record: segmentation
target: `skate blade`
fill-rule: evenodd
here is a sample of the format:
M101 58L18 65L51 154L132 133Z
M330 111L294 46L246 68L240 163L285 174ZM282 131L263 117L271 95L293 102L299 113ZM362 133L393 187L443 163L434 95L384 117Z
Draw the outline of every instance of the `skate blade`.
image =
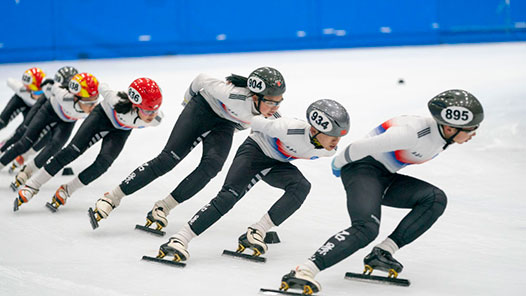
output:
M10 187L13 192L17 192L18 191L18 187L19 187L15 182L11 182L13 183L10 183Z
M164 259L153 257L148 256L144 256L143 255L142 260L164 264L173 266L180 267L182 268L186 266L186 263L178 262L177 262L173 260Z
M19 210L20 205L22 205L22 202L20 202L19 198L15 198L14 203L13 211L15 212Z
M347 272L345 275L345 279L360 281L365 282L384 284L392 285L403 286L407 287L410 286L410 281L406 279L388 277L371 275L365 274L361 274L357 273Z
M19 167L17 166L13 164L13 165L10 166L8 170L8 174L11 175L15 174L15 170Z
M46 206L50 211L54 213L58 210L58 205L56 208L54 204L48 202L47 201Z
M266 295L294 295L305 296L306 294L298 292L291 292L283 290L268 289L264 288L260 288L260 293ZM318 295L317 293L316 295Z
M96 218L95 213L91 207L88 210L88 217L89 215L91 225L93 229L94 230L99 227L99 225L97 217Z
M238 258L254 262L263 263L267 262L265 257L254 256L236 252L227 250L224 250L222 254L222 255L227 256L235 257Z
M163 231L155 229L140 225L137 224L135 227L135 229L140 230L153 234L157 236L161 236L161 237L165 235L166 233Z

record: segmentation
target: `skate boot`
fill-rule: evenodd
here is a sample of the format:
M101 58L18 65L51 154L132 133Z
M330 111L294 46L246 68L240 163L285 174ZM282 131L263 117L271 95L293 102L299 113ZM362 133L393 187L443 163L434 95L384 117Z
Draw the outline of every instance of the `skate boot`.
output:
M158 224L157 225L156 230L160 230L165 227L167 226L168 222L167 218L168 212L165 207L162 200L155 202L153 209L147 213L146 221L147 221L145 226L148 227L154 223Z
M39 190L29 186L24 186L23 188L18 191L18 196L19 197L15 198L13 211L18 211L20 206L24 203L26 203L34 197L32 196L36 195L39 191Z
M393 258L389 252L377 247L374 247L370 254L369 254L364 258L364 262L365 268L363 273L370 275L374 269L377 269L388 273L388 277L392 278L396 278L403 268L402 264Z
M19 187L25 184L30 177L31 179L32 174L32 170L26 165L25 164L15 177L15 181L10 184L11 188L13 191L17 191Z
M16 169L24 165L24 160L23 156L19 155L21 156L17 156L9 168L8 173L11 175L15 173Z
M156 258L163 258L166 256L174 256L173 261L179 262L188 260L190 256L187 250L187 246L185 246L183 242L174 237L171 237L168 242L160 246L159 252Z
M61 185L56 191L52 199L51 203L46 203L46 207L48 207L52 212L56 212L58 208L62 205L65 205L66 201L69 197L69 194L67 190L67 185Z
M294 289L298 289L302 290L304 295L311 295L321 290L321 286L314 278L313 274L309 270L303 269L299 269L299 265L296 269L287 274L282 277L282 282L279 290L286 291L290 288Z
M96 201L95 209L89 208L88 213L89 218L90 216L90 221L93 229L95 229L99 226L98 223L101 220L106 218L115 207L114 203L113 202L110 198L106 197L110 193L105 193L103 197Z
M264 241L265 234L258 230L250 227L248 227L247 232L239 237L238 242L238 248L236 251L237 253L241 253L247 248L251 248L254 252L251 256L259 256L265 253L268 249L266 244Z

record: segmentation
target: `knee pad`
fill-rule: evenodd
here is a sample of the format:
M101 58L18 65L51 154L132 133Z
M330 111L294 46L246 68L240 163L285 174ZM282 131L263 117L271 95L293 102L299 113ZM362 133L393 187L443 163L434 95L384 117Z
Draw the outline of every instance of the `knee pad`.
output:
M225 159L220 159L208 157L207 157L201 161L197 168L198 169L202 171L207 177L211 179L215 177L221 170L224 163Z
M307 179L303 178L302 177L299 181L292 186L288 186L285 191L291 192L295 199L295 200L301 204L303 203L309 193L311 188L311 184Z
M151 165L154 172L157 176L160 176L165 174L173 169L179 161L174 158L170 153L163 150L157 157L149 161L149 165Z
M99 155L96 159L94 163L97 167L97 170L101 173L102 173L106 172L109 167L110 167L114 160L114 159L108 156L104 155Z
M230 188L223 187L221 191L219 193L211 202L212 206L214 206L218 211L221 215L223 215L227 213L235 204L241 197L237 192Z
M364 247L376 239L379 233L379 224L375 221L371 219L370 221L353 223L352 227L347 230L352 233L353 229L359 239L361 243L361 247Z
M447 205L447 197L444 191L441 190L437 188L436 187L433 191L434 198L432 208L433 214L437 217L441 216L443 212L444 212Z
M68 145L68 146L59 152L53 159L55 161L59 163L63 166L64 166L70 163L77 158L80 154L80 152L71 145ZM54 143L50 143L51 146Z

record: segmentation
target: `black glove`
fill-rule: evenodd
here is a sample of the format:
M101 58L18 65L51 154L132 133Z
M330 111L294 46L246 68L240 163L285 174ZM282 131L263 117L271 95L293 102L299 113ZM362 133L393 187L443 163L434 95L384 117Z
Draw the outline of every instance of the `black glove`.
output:
M56 82L53 79L47 78L41 83L41 88L45 88L43 87L48 84L52 85Z

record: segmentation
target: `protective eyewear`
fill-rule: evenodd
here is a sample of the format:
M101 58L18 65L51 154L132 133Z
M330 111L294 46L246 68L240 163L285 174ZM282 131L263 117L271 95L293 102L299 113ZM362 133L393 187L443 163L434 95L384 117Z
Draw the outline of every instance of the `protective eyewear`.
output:
M37 91L31 91L31 94L35 95L39 95L43 94L43 90L39 90Z
M266 99L263 97L262 99L261 97L261 101L267 105L271 107L275 107L278 106L282 103L283 99L282 99L279 101L275 101Z
M145 115L150 116L155 114L159 111L157 110L147 110L139 108L139 111Z
M82 103L84 105L90 106L94 105L98 103L98 100L89 101L81 99L79 99L79 103ZM79 96L78 98L80 98Z
M467 133L471 135L472 134L477 130L479 126L474 126L476 127L464 128L457 128L458 131L459 129L459 131Z

